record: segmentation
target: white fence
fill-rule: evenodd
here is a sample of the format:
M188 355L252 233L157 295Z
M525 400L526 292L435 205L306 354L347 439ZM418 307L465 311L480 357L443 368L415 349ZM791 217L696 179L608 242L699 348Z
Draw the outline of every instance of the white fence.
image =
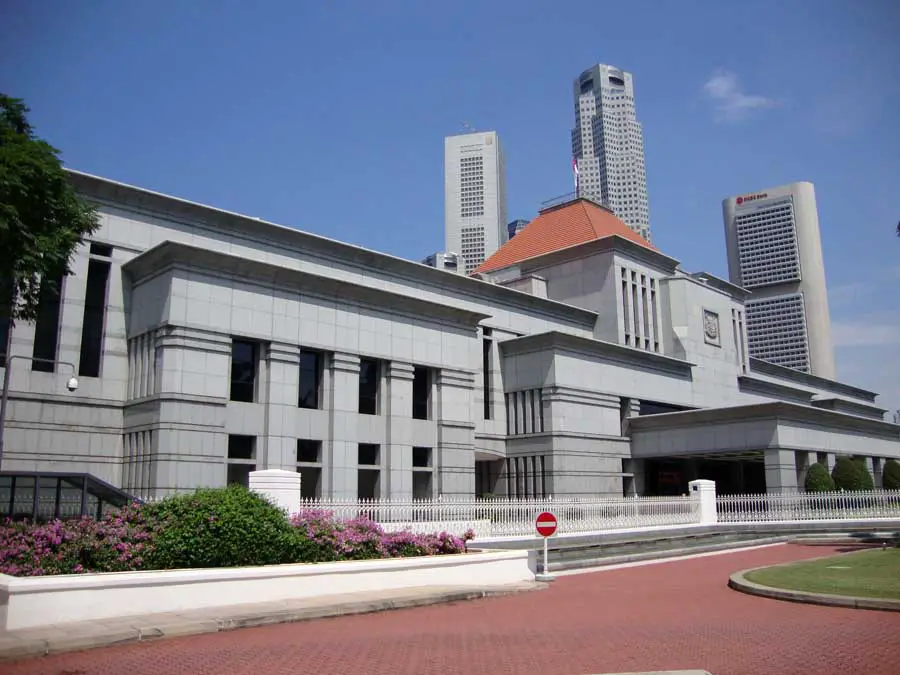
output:
M719 522L731 523L748 522L805 521L900 518L900 490L872 490L874 491L806 493L795 492L766 494L724 495L717 496L717 517Z
M410 500L394 499L372 500L347 500L309 499L301 501L301 511L327 511L340 521L363 517L378 522L387 530L409 529L418 532L448 532L459 535L471 528L479 538L535 535L535 518L543 511L550 511L557 517L559 534L581 533L608 530L695 524L700 522L700 507L698 499L685 496L593 499L560 498L540 500L441 498L433 500Z

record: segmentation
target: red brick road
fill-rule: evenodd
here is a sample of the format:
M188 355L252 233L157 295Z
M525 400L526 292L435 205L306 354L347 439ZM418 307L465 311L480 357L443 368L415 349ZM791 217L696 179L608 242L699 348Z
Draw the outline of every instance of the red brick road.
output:
M726 588L728 574L744 568L829 554L830 548L787 545L755 550L618 570L561 577L548 590L462 603L259 628L66 654L0 666L0 672L10 675L292 675L311 674L404 675L453 674L582 675L608 672L703 668L715 674L893 674L900 672L900 613L854 610L795 604L745 595Z

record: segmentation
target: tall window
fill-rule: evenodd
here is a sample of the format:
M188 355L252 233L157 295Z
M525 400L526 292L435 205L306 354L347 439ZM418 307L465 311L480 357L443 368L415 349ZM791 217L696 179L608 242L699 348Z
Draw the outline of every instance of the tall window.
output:
M299 408L320 409L321 387L323 369L323 354L314 351L302 350L300 356Z
M429 419L431 384L430 369L423 367L415 366L413 376L413 390L412 415L414 419L426 420Z
M492 330L484 326L483 331L483 339L482 343L483 351L482 367L483 371L483 389L484 407L483 416L486 421L492 419L491 382L491 370Z
M58 273L45 283L43 279L40 288L39 302L35 326L35 335L33 349L32 369L41 372L55 372L60 323L61 296L63 284L63 273Z
M259 355L259 344L251 341L233 339L232 344L230 401L253 402L255 399L256 383Z
M256 437L241 435L229 435L228 440L228 451L226 484L235 483L249 487L249 473L256 470Z
M10 337L10 318L12 299L13 294L11 282L5 280L0 280L0 367L5 367L8 345Z
M361 499L377 499L380 495L380 480L381 476L380 467L380 447L375 444L358 444L357 497Z
M301 497L305 499L321 498L322 458L322 442L318 440L297 439L296 469L301 475Z
M358 410L360 414L377 415L378 394L380 374L379 361L371 359L361 359L360 363L359 384L359 406Z
M105 327L105 319L107 302L108 282L110 274L112 250L110 246L92 243L90 249L90 257L86 282L85 301L82 329L79 365L79 375L89 377L99 377L100 373Z

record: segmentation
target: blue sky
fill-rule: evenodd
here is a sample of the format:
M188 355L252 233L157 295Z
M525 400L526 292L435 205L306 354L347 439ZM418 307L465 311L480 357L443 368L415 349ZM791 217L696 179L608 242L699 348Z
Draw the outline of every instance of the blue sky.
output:
M68 166L418 260L443 246L442 136L462 131L462 123L499 132L506 154L510 217L534 218L541 202L572 189L569 131L573 120L571 82L583 69L602 61L634 73L637 114L644 127L651 224L655 244L688 268L727 276L720 202L725 196L796 180L811 180L816 186L840 379L883 392L882 405L900 409L900 241L893 232L900 217L900 4L892 0L791 0L746 2L701 0L425 2L309 2L211 0L138 2L134 0L6 0L0 9L0 89L27 100L38 132L61 149Z

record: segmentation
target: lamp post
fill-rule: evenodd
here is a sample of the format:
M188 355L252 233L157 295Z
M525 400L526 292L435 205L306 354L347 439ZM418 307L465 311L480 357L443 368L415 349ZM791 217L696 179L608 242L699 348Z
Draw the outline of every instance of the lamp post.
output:
M72 369L73 373L77 371L75 365L69 362L7 354L4 372L2 391L2 398L0 398L0 469L2 469L2 465L4 446L4 434L5 430L9 389L12 362L17 359L26 360L32 362L50 363L56 365L66 366ZM66 386L69 392L74 392L78 387L78 379L73 375L68 381Z

